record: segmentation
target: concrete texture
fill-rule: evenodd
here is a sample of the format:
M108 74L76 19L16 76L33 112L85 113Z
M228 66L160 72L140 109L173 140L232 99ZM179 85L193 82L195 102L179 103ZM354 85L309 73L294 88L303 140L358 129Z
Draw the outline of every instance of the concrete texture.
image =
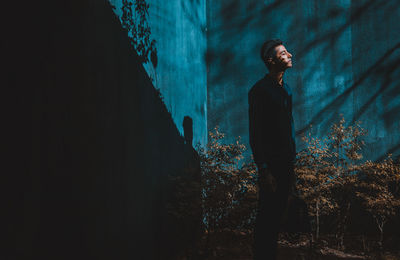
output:
M145 67L155 86L160 89L165 103L179 131L183 133L182 122L184 116L190 116L194 123L194 143L206 144L207 132L218 125L227 137L226 141L231 142L240 136L248 148L248 136L247 93L253 84L268 71L258 56L260 47L266 39L281 38L293 55L294 65L285 75L285 80L291 87L294 93L294 116L297 135L297 151L304 149L300 137L312 128L313 136L326 136L332 123L337 122L342 114L348 123L361 122L361 126L368 130L364 152L365 159L380 160L392 152L396 158L400 153L400 125L397 119L400 115L399 84L399 25L395 21L400 9L394 1L373 0L307 1L270 0L262 1L253 0L191 1L176 0L172 1L149 0L149 22L152 32L152 38L156 39L159 63L155 69L148 63ZM120 15L121 0L109 0L116 7L115 12ZM245 157L251 155L249 149Z
M172 0L168 1L158 0L148 0L149 8L149 13L148 20L151 30L151 37L156 40L156 44L158 60L158 64L155 69L151 64L144 64L149 75L153 80L154 86L160 90L165 104L171 114L174 121L179 131L183 136L183 129L182 125L184 117L188 116L192 118L194 127L193 140L194 144L200 143L204 146L207 140L207 121L206 117L207 113L207 84L206 63L204 57L206 50L206 6L205 0ZM116 7L115 12L120 18L121 10L122 0L109 0Z
M267 70L259 57L259 50L264 40L272 38L281 38L293 56L294 63L293 68L287 71L284 79L291 87L294 93L294 115L297 138L297 151L301 150L304 146L299 138L309 130L312 123L314 136L326 136L332 123L337 122L341 113L349 124L361 119L363 127L369 131L364 151L365 159L378 160L392 152L396 158L400 153L400 97L399 79L400 73L400 25L396 20L400 13L400 8L395 1L372 0L352 1L348 0L332 1L288 1L224 0L207 2L208 28L207 42L208 88L208 130L213 129L217 124L227 135L229 143L236 137L241 136L244 143L248 146L247 92L255 82L265 74Z

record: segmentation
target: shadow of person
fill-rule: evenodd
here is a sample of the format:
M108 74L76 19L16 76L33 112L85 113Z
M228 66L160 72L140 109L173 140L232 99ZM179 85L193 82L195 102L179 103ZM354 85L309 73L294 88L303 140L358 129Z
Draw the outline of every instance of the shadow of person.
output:
M182 177L185 183L184 196L189 205L187 216L182 223L182 228L185 235L187 246L187 250L186 255L192 255L196 252L193 252L199 245L201 237L203 225L202 224L201 189L201 171L200 158L197 152L192 146L193 138L193 121L191 117L185 116L183 121L184 137L185 142L184 147L184 164L183 175Z
M184 137L185 143L186 144L192 146L193 136L193 121L191 117L187 116L185 116L183 120Z

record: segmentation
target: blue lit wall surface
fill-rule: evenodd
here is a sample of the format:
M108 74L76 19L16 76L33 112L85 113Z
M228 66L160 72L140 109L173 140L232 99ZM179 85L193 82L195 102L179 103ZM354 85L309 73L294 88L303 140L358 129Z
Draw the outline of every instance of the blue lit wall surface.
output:
M182 136L183 130L182 124L185 116L191 117L193 121L193 146L199 142L204 145L207 139L207 80L206 65L204 57L206 50L206 9L205 0L188 1L186 0L148 0L149 8L149 23L151 30L151 38L156 40L158 64L155 70L151 64L145 64L146 71L153 80L153 85L160 90L165 104L171 114L174 121ZM121 17L121 12L122 0L110 0L110 3L115 6L115 13Z
M158 65L155 70L148 64L144 65L155 86L159 89L179 131L183 133L182 126L183 116L191 116L194 124L194 145L198 142L205 144L207 132L218 125L226 135L229 143L239 136L248 147L247 93L251 86L268 71L259 58L260 45L267 39L280 37L293 55L294 67L286 72L285 79L294 92L294 113L298 151L304 147L299 137L313 126L313 135L321 137L326 136L332 123L338 121L341 113L349 124L359 120L368 132L364 154L366 159L377 160L392 152L397 157L400 153L400 125L397 119L400 114L399 82L400 38L400 25L396 22L400 9L394 0L327 1L309 0L298 1L280 0L225 0L215 1L207 0L189 1L177 0L171 1L149 0L149 20L153 39L157 40ZM121 0L109 0L116 8L116 13L120 15Z
M259 57L259 50L264 40L272 38L281 38L293 56L294 64L292 69L288 70L284 79L291 87L294 93L294 114L297 137L297 150L300 151L304 146L301 141L301 134L306 133L312 123L314 136L326 136L332 123L337 122L342 114L348 123L360 120L364 128L369 131L364 152L364 158L372 160L380 159L390 153L397 157L400 153L400 54L400 25L398 21L400 14L400 8L397 1L377 0L366 0L354 1L346 0L334 1L306 0L302 1L242 0L227 0L215 1L207 0L207 53L206 58L208 65L208 130L213 129L217 125L227 134L229 143L239 135L248 147L248 112L247 93L251 86L267 72Z

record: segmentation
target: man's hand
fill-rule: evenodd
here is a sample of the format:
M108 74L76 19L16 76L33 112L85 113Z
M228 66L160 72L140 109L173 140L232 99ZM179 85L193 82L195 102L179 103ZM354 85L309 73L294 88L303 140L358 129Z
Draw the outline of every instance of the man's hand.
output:
M261 168L259 172L259 179L260 185L262 185L270 192L276 192L277 187L277 183L275 178L270 172L267 168Z

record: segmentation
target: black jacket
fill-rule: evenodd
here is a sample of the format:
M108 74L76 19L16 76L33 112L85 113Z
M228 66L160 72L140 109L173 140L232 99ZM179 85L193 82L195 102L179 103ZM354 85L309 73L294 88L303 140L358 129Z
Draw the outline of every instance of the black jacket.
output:
M249 135L250 143L253 153L255 162L259 167L264 164L268 165L278 161L284 161L291 162L295 160L296 151L295 144L295 137L292 113L292 94L288 85L284 83L282 88L278 83L267 75L255 84L248 93L249 107Z

